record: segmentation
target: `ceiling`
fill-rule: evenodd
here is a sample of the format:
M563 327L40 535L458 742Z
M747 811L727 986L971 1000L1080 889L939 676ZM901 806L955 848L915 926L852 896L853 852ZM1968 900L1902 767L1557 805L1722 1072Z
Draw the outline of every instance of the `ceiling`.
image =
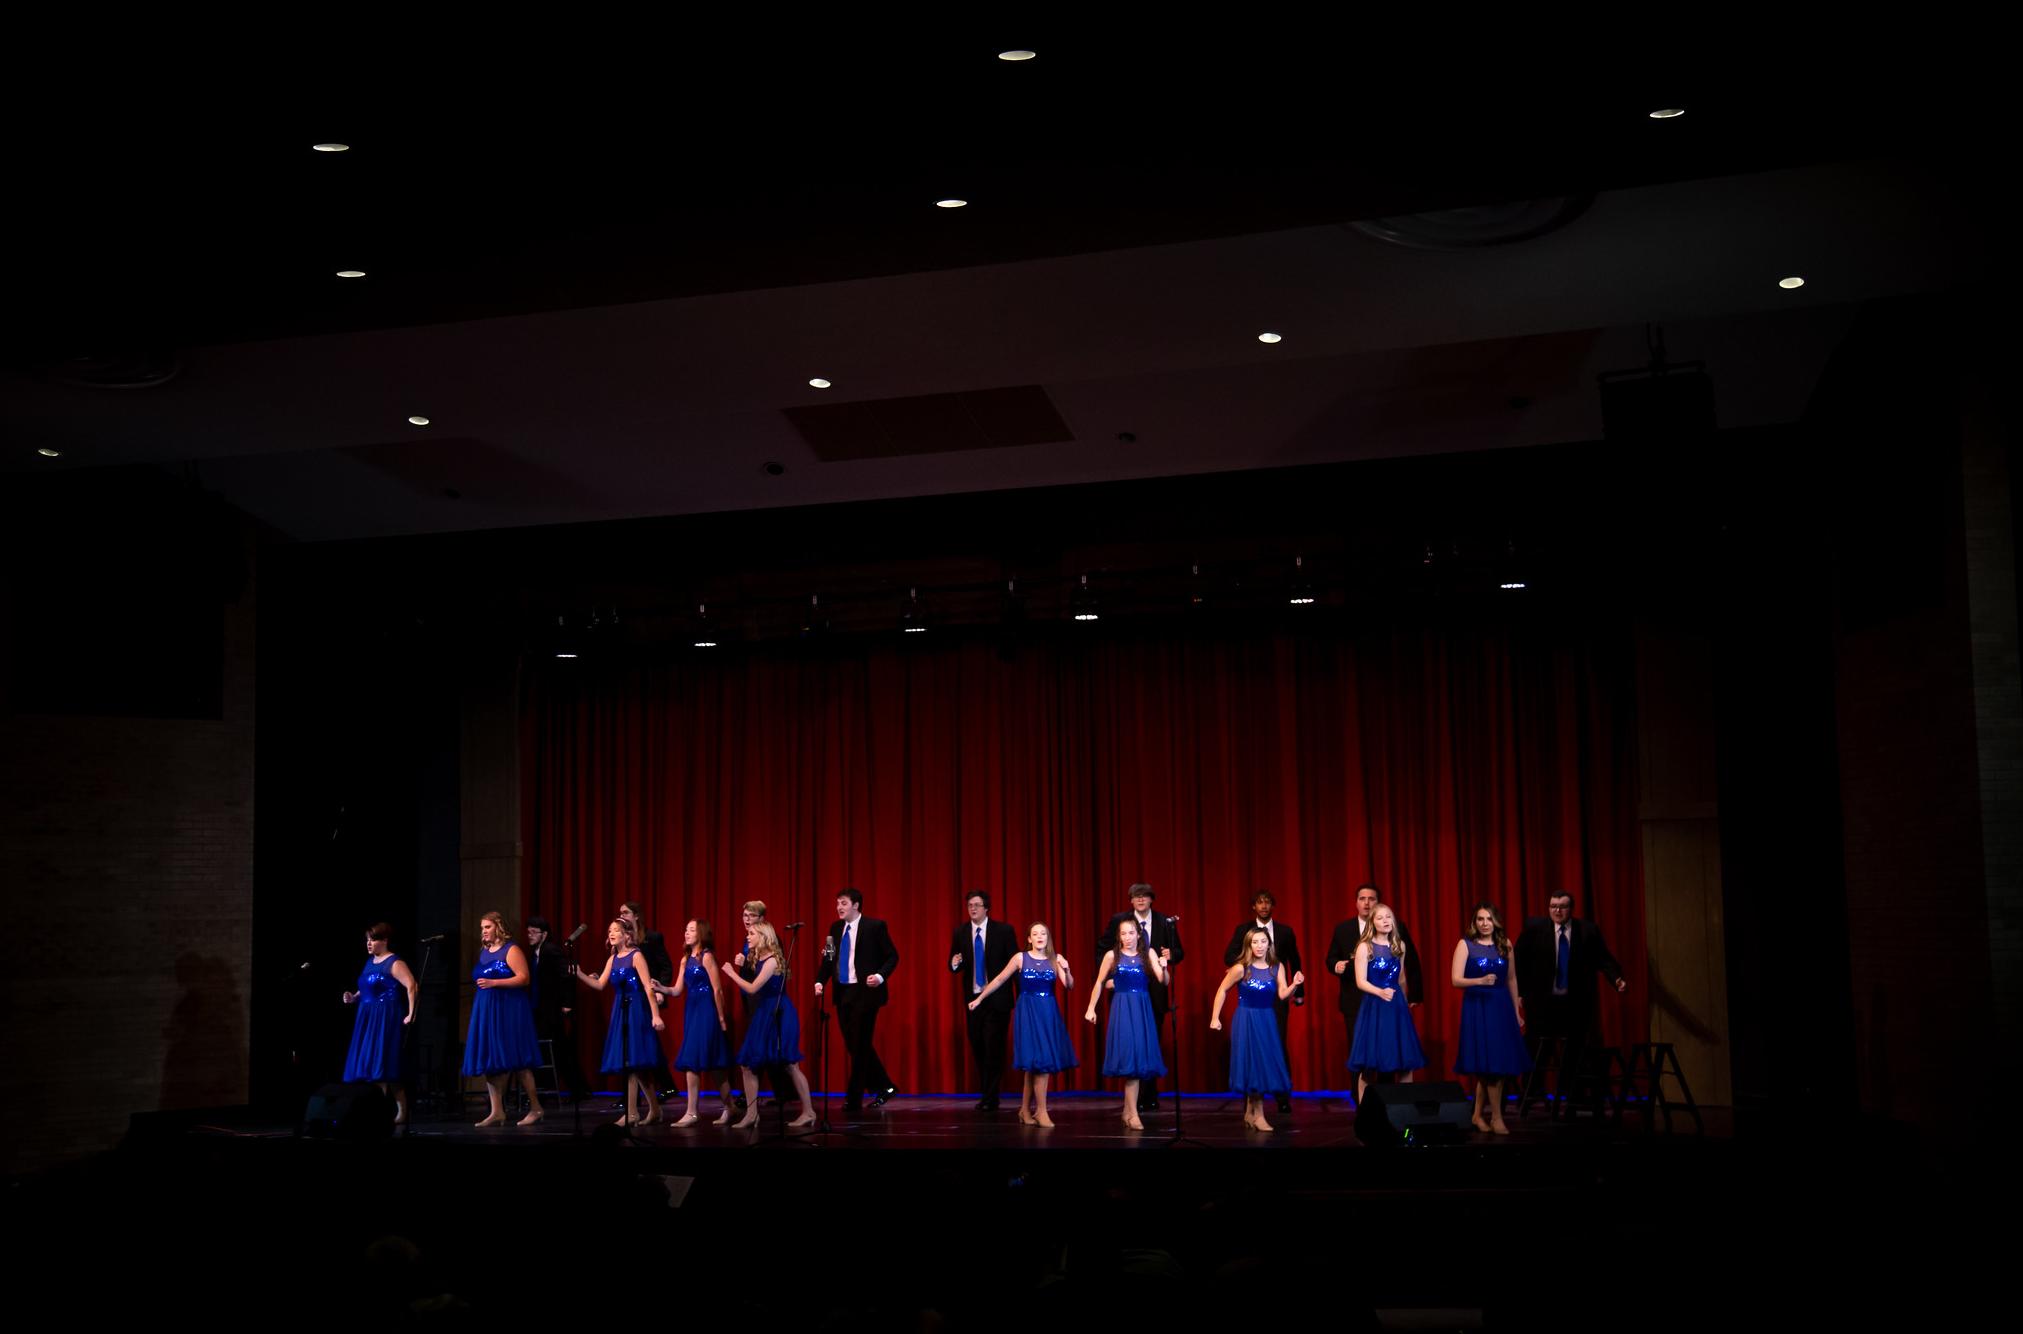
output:
M1600 436L1595 375L1644 364L1654 322L1672 359L1707 362L1724 427L1791 421L1861 302L1970 288L1987 278L1989 219L1972 119L1940 103L1816 114L1819 86L1739 99L1711 79L1561 80L1548 98L1511 81L1436 85L1366 70L1349 92L1325 44L1294 56L1283 39L1219 52L1062 38L1025 63L996 60L1000 41L953 37L873 50L738 45L691 54L660 84L549 58L468 78L291 85L273 73L209 83L152 71L39 123L16 167L36 201L8 309L0 480L116 465L187 465L210 488L291 538L325 540L980 491L1543 444ZM1042 390L1073 439L822 462L785 414L791 408L1020 387ZM1475 210L1571 195L1575 217L1548 234L1503 245L1442 250L1387 245L1347 223L1435 210ZM163 381L148 387L81 387L95 373Z

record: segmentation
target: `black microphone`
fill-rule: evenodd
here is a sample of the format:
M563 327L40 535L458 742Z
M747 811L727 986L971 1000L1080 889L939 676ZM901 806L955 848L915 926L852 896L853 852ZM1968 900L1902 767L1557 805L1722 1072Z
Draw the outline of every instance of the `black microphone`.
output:
M589 928L587 923L578 925L566 939L565 944L572 945L586 933Z
M446 933L440 933L438 934L422 938L418 943L429 944L442 943L446 938Z
M803 921L788 924L785 929L790 930L798 930L805 927L806 923Z

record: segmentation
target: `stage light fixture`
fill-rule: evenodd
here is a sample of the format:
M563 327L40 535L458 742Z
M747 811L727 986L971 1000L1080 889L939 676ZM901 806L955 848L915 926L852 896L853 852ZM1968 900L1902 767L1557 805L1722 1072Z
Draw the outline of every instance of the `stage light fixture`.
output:
M558 651L554 656L558 659L575 659L580 656L573 652L564 652Z
M1028 61L1036 57L1036 52L1026 49L1012 49L999 52L997 58L1003 61L1014 62Z
M826 389L832 386L832 382L825 378L815 377L808 380L808 384L812 387L819 389Z
M1683 116L1686 111L1682 108L1663 108L1649 112L1649 118L1656 119L1670 119Z
M968 201L960 198L945 198L936 201L936 207L946 209L955 209L967 206Z
M1778 286L1784 289L1791 290L1799 288L1805 285L1805 278L1798 276L1790 276L1779 280Z
M1257 335L1257 340L1262 343L1269 344L1276 344L1282 341L1282 336L1275 332L1268 332L1262 332Z
M692 646L699 649L714 648L719 646L719 641L714 638L712 626L709 621L706 603L699 603L697 609L697 622Z
M61 451L55 448L49 447L38 447L36 451L40 456L47 458L56 458L61 456Z
M1085 572L1080 577L1078 586L1071 601L1071 609L1072 619L1080 623L1092 623L1100 619L1096 598L1090 589L1088 576Z
M418 415L410 415L407 419L409 423L418 426L426 426L431 424L431 419L426 416Z
M1295 577L1289 600L1290 605L1300 606L1311 605L1316 600L1311 586L1304 577L1303 557L1295 556Z
M312 145L313 151L328 153L336 153L349 151L350 145L339 142L326 142Z
M902 632L909 634L925 633L927 629L926 619L919 606L917 588L909 588L907 602L901 611L900 626Z
M352 269L336 271L335 275L341 278L352 279L362 278L366 275L365 271Z
M1523 581L1507 581L1499 583L1499 588L1503 590L1522 590L1527 588L1527 583Z

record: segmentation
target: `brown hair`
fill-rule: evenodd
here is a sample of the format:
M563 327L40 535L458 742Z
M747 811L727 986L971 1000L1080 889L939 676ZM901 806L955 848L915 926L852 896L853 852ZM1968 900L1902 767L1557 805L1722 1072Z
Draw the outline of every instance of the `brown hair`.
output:
M1475 921L1479 914L1486 911L1490 914L1493 922L1492 943L1498 953L1507 956L1511 953L1511 943L1507 934L1503 917L1494 906L1486 902L1478 902L1469 914L1464 938L1470 940L1478 938Z
M375 924L368 928L366 934L369 940L384 942L391 942L391 925L383 921Z

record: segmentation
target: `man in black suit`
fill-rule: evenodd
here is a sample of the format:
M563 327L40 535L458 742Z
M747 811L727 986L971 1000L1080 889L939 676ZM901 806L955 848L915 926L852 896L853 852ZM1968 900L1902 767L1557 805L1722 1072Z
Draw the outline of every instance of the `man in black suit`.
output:
M581 1081L569 1028L573 1010L573 984L561 944L550 943L551 929L546 917L530 916L526 926L526 947L531 973L531 992L537 1038L549 1040L559 1083L573 1094L581 1093Z
M674 979L674 967L662 933L646 928L643 917L643 904L637 901L626 901L616 915L632 927L641 952L645 956L651 981L663 988L671 987ZM676 1086L667 1061L664 1047L657 1046L658 1068L653 1077L657 1097L670 1095Z
M956 928L952 939L950 969L955 978L960 1000L965 1008L968 1037L978 1072L981 1096L976 1106L978 1111L997 1112L1006 1051L1006 1037L1013 1006L1013 986L1000 987L973 1010L966 1009L971 1001L1010 961L1017 950L1016 934L1010 925L990 918L990 898L986 890L972 890L966 897L967 921Z
M865 1089L873 1091L872 1106L882 1106L898 1093L873 1047L873 1035L878 1014L888 1000L887 981L900 960L884 921L861 915L862 893L847 886L836 897L837 921L831 924L815 990L818 997L834 978L836 1010L849 1061L845 1103L846 1115L861 1114Z
M1597 976L1605 976L1620 994L1628 982L1594 922L1574 918L1574 895L1566 890L1548 896L1548 917L1528 919L1515 947L1521 1010L1534 1051L1546 1040L1565 1039L1557 1092L1563 1110L1597 1025Z
M1253 918L1238 925L1225 951L1224 967L1233 966L1243 956L1245 938L1252 929L1263 929L1271 938L1274 955L1285 967L1288 977L1303 971L1295 933L1289 924L1274 920L1275 897L1268 889L1258 889L1252 898ZM1289 1039L1290 1004L1303 1005L1305 1000L1303 983L1295 992L1292 1001L1280 1000L1276 1003L1277 1019L1281 1046L1290 1070ZM1289 1114L1292 1109L1288 1095L1280 1094L1277 1099L1278 1111Z
M1112 916L1096 946L1098 958L1116 948L1118 925L1127 920L1137 920L1143 947L1158 950L1164 967L1170 969L1185 957L1176 922L1153 911L1155 892L1149 883L1132 884L1129 891L1131 910ZM1147 971L1147 987L1156 1023L1161 1025L1169 1007L1169 987ZM1156 1080L1141 1080L1138 1111L1142 1112L1156 1110L1158 1105Z
M1356 984L1353 969L1354 956L1370 918L1381 901L1381 892L1375 885L1366 883L1358 887L1356 898L1356 916L1337 925L1332 936L1325 964L1341 981L1339 1008L1345 1019L1351 1043L1364 994ZM1403 973L1408 1001L1415 1005L1423 1001L1423 973L1419 952L1400 919L1396 924L1397 934L1406 951ZM1407 1072L1401 1079L1410 1083L1412 1072Z

